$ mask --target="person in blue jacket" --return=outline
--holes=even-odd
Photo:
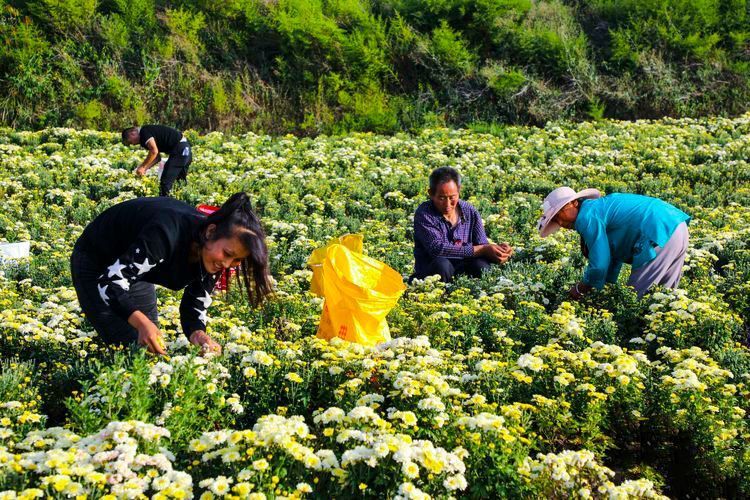
[[[676,288],[681,278],[689,237],[687,226],[691,218],[679,209],[657,198],[633,194],[615,193],[603,197],[597,189],[587,189],[577,192],[569,187],[561,187],[552,191],[545,199],[543,205],[543,214],[538,222],[537,227],[542,237],[548,237],[560,228],[573,229],[580,234],[584,248],[588,248],[588,263],[581,281],[570,289],[570,297],[577,300],[593,289],[602,289],[605,283],[616,283],[623,263],[631,264],[631,272],[628,282],[641,298],[652,285],[662,285],[668,288]]]

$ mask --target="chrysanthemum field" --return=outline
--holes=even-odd
[[[747,497],[750,493],[750,351],[744,346],[750,318],[750,115],[734,119],[671,120],[628,123],[606,122],[550,125],[543,129],[507,127],[495,135],[440,129],[390,137],[362,134],[311,139],[188,134],[195,147],[189,182],[172,193],[191,204],[219,204],[237,190],[249,191],[268,231],[276,295],[258,311],[244,305],[237,291],[216,295],[208,331],[225,346],[221,357],[201,357],[178,331],[178,293],[159,289],[160,324],[167,337],[168,358],[155,358],[137,349],[115,350],[103,345],[82,317],[70,279],[69,257],[73,242],[96,213],[122,200],[158,193],[156,177],[136,178],[132,171],[145,152],[120,145],[118,134],[58,128],[26,133],[0,128],[0,241],[31,241],[31,258],[3,263],[0,281],[0,498],[451,498],[576,498]],[[411,284],[388,318],[394,340],[373,348],[315,338],[323,300],[309,293],[311,273],[304,265],[312,250],[347,232],[365,234],[365,252],[408,276],[412,268],[411,216],[426,194],[429,170],[448,164],[464,174],[463,197],[479,208],[491,239],[514,245],[514,259],[477,280],[462,278],[447,286],[429,279]],[[557,185],[658,196],[691,214],[691,244],[681,290],[657,290],[640,301],[622,281],[576,303],[565,295],[585,267],[576,233],[563,231],[544,241],[534,232],[543,197]]]

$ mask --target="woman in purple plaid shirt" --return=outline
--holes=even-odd
[[[503,263],[512,255],[512,249],[506,242],[499,245],[489,243],[479,213],[472,205],[459,199],[461,180],[457,171],[449,167],[439,167],[432,172],[429,179],[429,192],[430,200],[423,203],[417,208],[414,219],[414,241],[415,271],[411,278],[422,278],[438,274],[443,282],[450,282],[456,274],[465,274],[477,277],[493,263]]]

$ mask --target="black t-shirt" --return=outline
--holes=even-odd
[[[190,251],[197,234],[198,226],[206,218],[191,206],[181,201],[165,197],[133,199],[113,206],[98,215],[85,229],[76,243],[76,249],[85,252],[101,269],[102,273],[97,280],[99,295],[104,303],[126,320],[136,309],[127,292],[131,284],[140,280],[156,284],[175,290],[184,289],[180,309],[181,323],[186,336],[197,330],[205,330],[206,311],[212,300],[210,296],[219,275],[205,272],[200,261],[190,263]]]
[[[175,151],[182,138],[182,132],[171,127],[160,125],[145,125],[140,128],[139,134],[140,138],[140,145],[146,149],[146,143],[149,139],[153,138],[159,151],[161,152],[168,153]]]

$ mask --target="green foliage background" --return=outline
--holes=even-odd
[[[177,0],[0,0],[0,124],[18,128],[65,126],[117,129],[132,123],[158,122],[202,130],[245,130],[309,134],[363,131],[389,132],[435,125],[464,125],[475,122],[541,124],[553,119],[650,118],[665,116],[733,115],[744,111],[750,94],[750,28],[747,2],[739,0],[231,0]]]

